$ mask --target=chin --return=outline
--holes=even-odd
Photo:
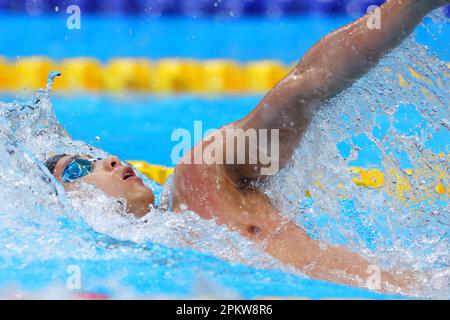
[[[143,203],[147,203],[152,204],[154,203],[154,195],[152,191],[148,188],[143,185],[136,188],[135,189],[132,193],[130,198],[131,198],[135,201]]]
[[[147,190],[145,196],[146,199],[148,199],[149,203],[150,204],[154,205],[154,195],[152,191],[148,189]]]
[[[127,211],[135,216],[135,217],[140,218],[146,215],[150,210],[150,205],[154,205],[154,196],[151,190],[147,189],[139,189],[141,190],[136,190],[130,194],[127,198]]]

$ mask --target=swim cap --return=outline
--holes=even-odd
[[[68,155],[66,154],[61,154],[50,157],[46,160],[44,164],[50,172],[52,175],[58,161],[62,158]]]

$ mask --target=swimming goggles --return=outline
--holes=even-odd
[[[80,158],[76,158],[67,165],[64,170],[62,176],[62,181],[65,183],[71,182],[78,179],[83,177],[93,172],[93,168],[94,168],[93,164],[94,160],[89,160]]]

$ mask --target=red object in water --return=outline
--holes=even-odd
[[[75,297],[77,298],[85,300],[108,300],[112,299],[109,295],[101,293],[91,292],[84,292],[79,294]]]

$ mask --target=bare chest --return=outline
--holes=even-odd
[[[175,211],[191,210],[197,213],[201,217],[205,219],[215,219],[218,224],[224,224],[233,229],[248,237],[263,237],[279,223],[279,214],[273,207],[268,197],[258,190],[241,190],[234,185],[220,167],[195,165],[181,167],[175,172],[174,187],[174,207]]]

